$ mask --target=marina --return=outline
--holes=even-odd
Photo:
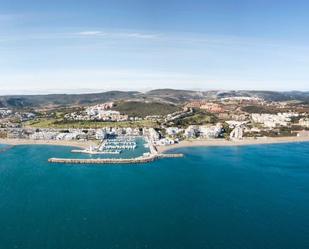
[[[87,149],[82,150],[78,149],[72,150],[71,153],[89,154],[89,156],[96,155],[113,155],[113,157],[81,158],[49,158],[47,162],[53,163],[76,164],[133,164],[146,163],[154,161],[161,158],[172,158],[183,157],[183,154],[168,154],[158,153],[154,145],[150,141],[147,137],[127,137],[121,136],[116,138],[110,139],[106,139],[102,140],[98,146],[91,146]],[[124,157],[116,157],[122,153],[122,152],[127,155]],[[135,150],[138,148],[137,152]]]
[[[120,137],[109,139],[103,139],[99,145],[97,146],[90,146],[89,148],[82,150],[72,150],[72,153],[79,153],[95,155],[101,155],[108,154],[115,155],[119,154],[124,150],[135,150],[137,146],[136,139],[135,137],[129,136],[118,136]]]

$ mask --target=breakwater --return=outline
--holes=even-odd
[[[74,164],[135,164],[146,163],[154,161],[161,158],[176,158],[183,157],[183,154],[155,154],[157,155],[152,155],[145,157],[145,156],[133,158],[110,158],[90,159],[83,159],[63,158],[50,158],[49,157],[48,162],[53,163]]]

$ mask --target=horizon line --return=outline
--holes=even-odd
[[[234,91],[243,92],[247,91],[266,92],[303,92],[301,93],[309,92],[309,90],[289,89],[282,90],[268,89],[236,89],[238,88],[233,89],[207,88],[209,89],[193,88],[171,88],[165,87],[167,88],[156,88],[134,89],[125,88],[105,89],[89,89],[85,88],[75,89],[46,89],[30,90],[20,89],[16,90],[4,89],[0,89],[0,96],[20,96],[43,95],[59,95],[63,94],[68,95],[93,94],[96,94],[116,91],[123,92],[134,92],[145,93],[156,90],[168,90],[183,91],[206,92],[210,92],[214,91],[221,92],[219,91],[226,92],[230,92]]]

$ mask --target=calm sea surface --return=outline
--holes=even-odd
[[[51,146],[17,146],[5,152],[0,153],[0,249],[18,248],[23,249],[106,249],[112,248],[197,249],[305,249],[309,248],[309,143],[297,143],[293,144],[265,145],[241,147],[190,148],[176,150],[185,153],[185,158],[166,159],[143,165],[107,166],[75,166],[56,164],[48,164],[47,159],[51,157],[71,157],[70,153],[71,148]]]

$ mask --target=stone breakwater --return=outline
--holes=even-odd
[[[49,157],[48,162],[53,163],[74,164],[133,164],[146,163],[154,161],[161,158],[177,158],[185,156],[182,154],[158,154],[156,155],[152,155],[148,157],[126,158],[128,159],[120,158],[116,158],[88,159],[81,159],[61,158],[50,158]]]

